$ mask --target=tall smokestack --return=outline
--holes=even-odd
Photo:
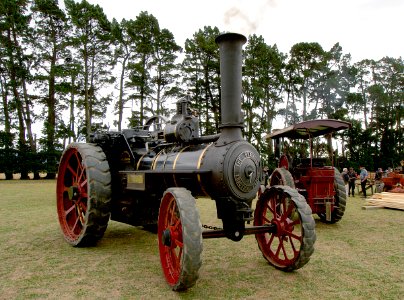
[[[219,46],[220,52],[220,65],[221,87],[221,123],[220,127],[223,134],[224,129],[237,128],[241,136],[241,129],[243,126],[243,122],[241,112],[242,75],[242,47],[247,40],[245,36],[235,33],[226,33],[216,37],[216,42]]]

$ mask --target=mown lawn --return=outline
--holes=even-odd
[[[363,199],[358,197],[349,199],[345,215],[339,223],[332,225],[323,224],[316,218],[317,240],[314,253],[309,263],[301,269],[291,273],[284,273],[268,265],[259,252],[254,236],[246,236],[240,243],[224,239],[204,240],[203,263],[200,272],[200,278],[195,286],[186,292],[178,293],[171,291],[165,282],[160,266],[156,236],[142,229],[111,221],[105,235],[95,248],[73,248],[65,242],[60,231],[56,211],[55,188],[56,182],[52,180],[28,181],[15,180],[11,181],[0,180],[0,299],[297,299],[403,299],[404,291],[404,211],[388,209],[362,210]],[[203,224],[220,225],[216,217],[214,202],[207,199],[199,199],[198,203]]]

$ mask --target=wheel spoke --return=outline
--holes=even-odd
[[[265,243],[269,246],[272,245],[272,244],[274,240],[275,236],[276,235],[270,234],[270,238],[269,238],[267,243]]]
[[[79,202],[76,206],[78,213],[78,218],[79,218],[82,225],[84,226],[85,222],[85,213],[83,213],[83,209],[82,211],[81,207]]]
[[[71,229],[72,232],[75,232],[76,228],[77,224],[78,226],[79,217],[77,217],[76,216],[75,221]]]
[[[278,208],[279,208],[277,216],[281,222],[286,222],[286,218],[288,217],[286,205],[287,203],[286,204],[287,195],[285,194],[281,194],[283,195],[278,198],[280,198],[278,204]]]
[[[183,242],[178,239],[176,239],[174,243],[175,243],[175,245],[182,249],[183,247]]]
[[[299,235],[292,233],[294,232],[287,232],[287,234],[290,238],[290,240],[291,242],[293,237],[294,239],[299,241],[300,243],[303,239],[303,237],[301,236],[297,236]]]
[[[295,206],[293,202],[291,201],[290,200],[289,205],[285,210],[286,210],[284,214],[284,219],[285,219],[292,215],[292,213],[295,209]],[[285,205],[287,204],[285,203],[284,203]]]
[[[181,221],[182,220],[179,219],[175,220],[175,221],[172,227],[175,228],[173,229],[177,231],[181,230]]]
[[[295,245],[293,239],[291,237],[293,236],[290,236],[289,240],[290,242],[290,244],[292,248],[294,254],[298,254],[298,250]],[[298,239],[296,239],[300,241],[302,240]]]
[[[264,221],[262,225],[271,223],[271,222],[264,214],[263,219]]]
[[[179,269],[181,266],[182,249],[183,248],[179,248],[179,250],[177,249],[173,249],[171,250],[172,256],[175,262],[174,265],[175,265],[175,269]],[[177,252],[178,250],[178,254]]]
[[[78,177],[77,176],[76,170],[73,169],[70,164],[68,166],[67,164],[67,169],[72,173],[72,177],[74,178]]]
[[[83,201],[82,200],[84,199],[81,199],[79,202],[78,200],[77,204],[80,210],[83,214],[84,216],[87,211],[87,206],[85,202]]]
[[[276,257],[279,257],[279,254],[282,247],[283,241],[282,243],[282,239],[283,238],[279,237],[278,238],[279,243],[276,251],[275,254]]]
[[[287,250],[286,252],[285,246],[285,242],[284,238],[282,238],[281,247],[281,248],[283,255],[284,259],[288,259]]]
[[[83,182],[81,183],[83,184],[79,185],[83,187],[87,182],[86,178],[85,177],[85,169],[80,163],[78,166],[79,171],[78,169],[78,177],[77,182]]]
[[[66,216],[70,213],[75,209],[75,205],[73,204],[69,209],[65,210],[65,216]]]
[[[276,203],[274,199],[272,199],[267,203],[267,207],[269,210],[273,215],[274,216],[276,216]]]
[[[87,190],[85,189],[87,184],[87,179],[86,179],[82,181],[83,182],[77,181],[81,183],[79,185],[82,189]]]

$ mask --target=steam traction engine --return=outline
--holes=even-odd
[[[216,135],[199,136],[198,118],[193,115],[187,99],[178,101],[176,115],[161,129],[158,125],[160,117],[151,118],[142,128],[129,129],[118,132],[94,133],[89,143],[72,143],[66,149],[61,158],[57,183],[57,209],[61,228],[67,242],[74,246],[87,246],[95,244],[103,235],[110,219],[129,224],[157,229],[161,265],[166,279],[173,290],[187,289],[195,284],[201,264],[202,240],[208,238],[226,237],[236,242],[248,234],[255,234],[258,245],[265,259],[277,268],[288,271],[300,268],[308,262],[315,242],[314,220],[303,196],[288,186],[274,186],[265,190],[258,200],[254,212],[252,204],[260,185],[261,173],[260,155],[253,146],[244,140],[242,134],[243,121],[241,113],[241,81],[242,45],[247,41],[243,35],[228,33],[219,36],[216,41],[220,48],[221,94],[221,133]],[[203,231],[194,197],[209,197],[216,202],[217,217],[222,220],[223,229],[207,230]],[[245,225],[253,220],[253,226]]]

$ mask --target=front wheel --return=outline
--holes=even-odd
[[[57,210],[59,221],[65,240],[73,246],[87,246],[94,245],[103,235],[106,229],[110,216],[111,188],[111,177],[107,160],[105,155],[101,148],[93,144],[73,143],[67,147],[62,156],[59,167],[56,192],[57,200]]]
[[[276,168],[271,175],[269,184],[270,186],[279,185],[285,185],[295,189],[295,185],[293,177],[291,173],[286,169],[282,167],[280,168]]]
[[[166,280],[173,290],[177,291],[184,290],[193,286],[196,282],[199,276],[198,272],[201,265],[202,241],[202,227],[195,201],[190,192],[184,188],[169,188],[164,194],[161,202],[158,221],[158,238],[160,257],[162,267]]]
[[[309,261],[310,257],[314,250],[314,244],[316,239],[315,228],[315,224],[310,207],[306,202],[303,196],[299,194],[296,190],[286,186],[277,185],[266,189],[257,202],[254,217],[254,226],[276,225],[276,232],[259,233],[255,235],[259,247],[265,259],[273,266],[284,271],[290,271],[301,268]]]

